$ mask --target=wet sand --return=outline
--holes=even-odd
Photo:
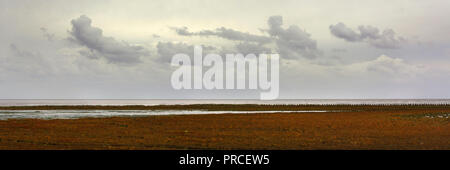
[[[135,117],[123,117],[44,120],[40,119],[13,119],[0,121],[0,149],[441,149],[450,150],[450,120],[448,116],[450,109],[448,105],[363,106],[265,106],[243,105],[197,105],[193,106],[163,106],[171,109],[184,108],[218,110],[224,109],[233,110],[301,110],[328,110],[334,112],[314,113],[281,113],[245,114],[189,115],[178,115]],[[59,108],[44,108],[27,108],[2,107],[0,110],[9,109],[57,109]],[[104,107],[121,107],[119,106],[94,106],[100,109],[112,109]],[[76,109],[76,106],[68,106],[62,109]],[[123,109],[130,106],[124,106],[117,109]],[[132,106],[135,109],[142,106]]]

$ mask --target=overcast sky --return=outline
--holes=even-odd
[[[222,0],[154,0],[150,1],[88,0],[73,1],[47,0],[0,0],[0,98],[5,99],[149,99],[228,98],[259,98],[259,90],[204,90],[178,91],[171,88],[170,77],[175,68],[169,66],[172,55],[182,52],[191,54],[193,45],[202,45],[205,52],[226,53],[279,53],[281,58],[280,73],[280,98],[308,99],[313,98],[450,98],[450,92],[450,0],[352,0],[318,0],[314,1],[288,0]]]

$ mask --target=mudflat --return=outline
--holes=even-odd
[[[46,108],[30,107],[2,107],[0,110],[17,109],[150,109],[165,109],[254,110],[324,110],[328,112],[313,113],[309,112],[299,113],[226,114],[196,115],[168,115],[137,117],[121,117],[41,120],[43,119],[16,119],[0,120],[0,149],[169,149],[316,149],[439,149],[450,150],[450,106],[446,105],[358,106],[342,105],[319,106],[321,105],[295,106],[227,105],[194,105],[192,106],[157,106],[165,108],[151,108],[144,106],[92,106],[39,106]]]

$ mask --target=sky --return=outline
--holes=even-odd
[[[412,98],[450,98],[450,74],[450,1],[444,0],[346,0],[335,1],[329,0],[304,1],[300,0],[155,0],[150,1],[88,0],[72,1],[50,0],[0,0],[0,99],[246,99],[259,98],[259,90],[174,90],[170,83],[171,74],[176,68],[170,66],[171,57],[177,53],[192,54],[194,45],[202,45],[205,52],[222,54],[231,53],[275,53],[280,55],[280,99],[325,99]]]

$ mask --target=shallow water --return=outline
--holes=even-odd
[[[66,119],[89,118],[87,117],[96,118],[108,117],[127,116],[140,116],[163,115],[177,115],[200,114],[243,114],[262,113],[266,113],[305,112],[326,112],[324,111],[216,111],[194,110],[0,110],[0,120],[15,119],[25,119],[29,118],[38,119]]]
[[[355,105],[360,104],[440,104],[450,104],[450,99],[297,99],[275,100],[202,100],[12,100],[2,99],[0,102],[0,106],[28,106],[51,105],[68,105],[72,106],[77,105],[100,105],[104,106],[113,105],[143,105],[147,106],[160,105],[178,105],[201,104],[288,104],[351,104]],[[72,119],[88,117],[102,117],[125,116],[138,116],[161,115],[174,115],[197,114],[224,114],[229,113],[234,114],[245,113],[271,113],[294,112],[326,112],[324,111],[241,111],[216,111],[194,110],[4,110],[0,110],[0,120],[13,119],[33,118],[40,119]]]

